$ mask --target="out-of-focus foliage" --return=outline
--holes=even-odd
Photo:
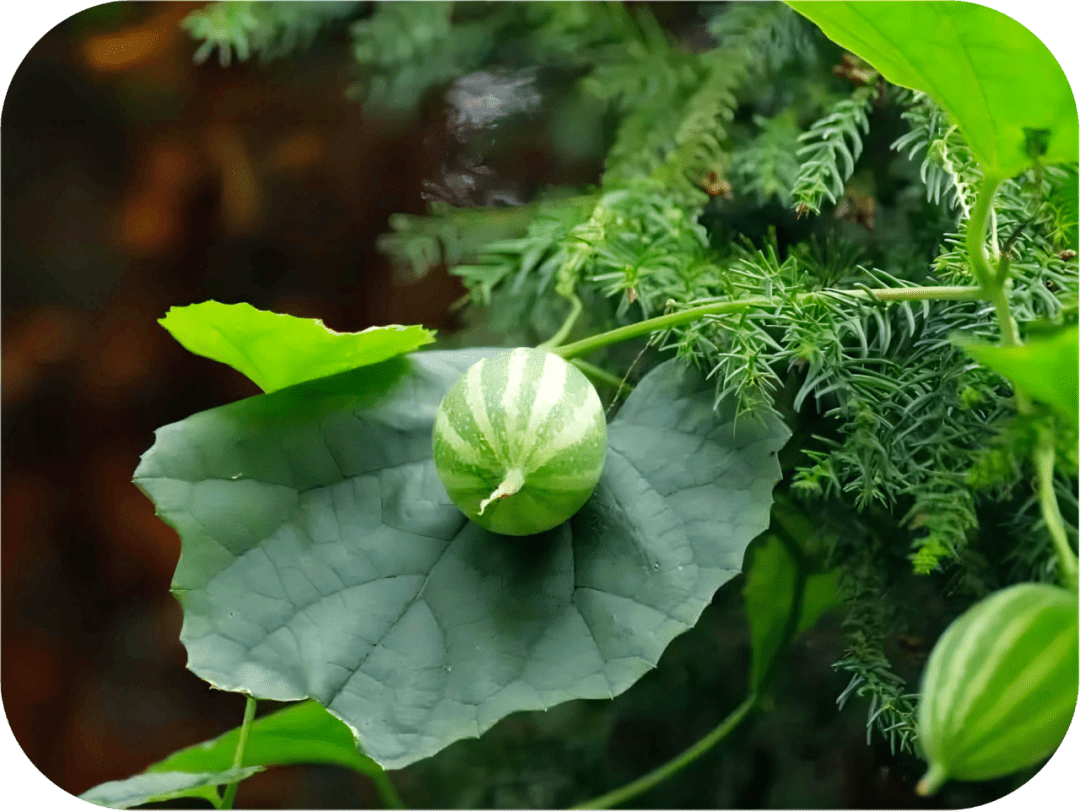
[[[229,65],[234,57],[242,63],[255,53],[264,61],[280,58],[309,45],[322,28],[352,15],[361,4],[356,2],[301,2],[290,0],[279,2],[259,2],[255,0],[231,0],[209,4],[189,15],[182,23],[193,39],[203,41],[195,55],[196,62],[205,61],[217,48],[220,64]]]

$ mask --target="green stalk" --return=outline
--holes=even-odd
[[[377,791],[387,808],[396,809],[406,809],[404,803],[393,784],[384,770],[378,770],[380,771],[371,776],[375,784]]]
[[[631,391],[632,387],[623,380],[604,369],[579,358],[571,359],[572,364],[577,367],[585,374],[589,377],[614,387],[620,394],[624,391]]]
[[[750,296],[745,298],[720,301],[657,317],[621,327],[551,350],[565,358],[570,358],[585,355],[605,346],[691,322],[704,316],[740,312],[751,308],[775,306],[782,303],[781,299],[765,296]],[[983,288],[970,286],[937,286],[933,287],[888,288],[872,290],[865,289],[836,291],[853,298],[872,299],[886,302],[924,300],[950,300],[973,301],[983,298]],[[829,295],[830,291],[815,291],[795,295],[795,300],[799,302],[809,301]]]
[[[572,293],[567,297],[571,303],[571,310],[564,322],[556,334],[546,341],[538,345],[537,348],[542,349],[553,349],[563,342],[569,334],[581,312],[583,307],[581,300],[576,294]]]
[[[984,177],[979,186],[976,198],[967,227],[966,238],[966,248],[973,271],[988,298],[992,298],[996,288],[1000,287],[990,266],[985,247],[985,236],[992,209],[993,197],[1002,179],[989,173]]]
[[[927,796],[935,794],[948,779],[948,774],[944,767],[939,763],[935,762],[929,768],[927,772],[920,780],[916,788],[916,792],[921,796]]]
[[[1078,561],[1069,544],[1053,485],[1053,477],[1055,450],[1053,434],[1051,430],[1044,428],[1039,431],[1038,440],[1034,453],[1034,460],[1037,474],[1039,502],[1044,521],[1053,541],[1058,560],[1058,575],[1063,585],[1074,592],[1078,590]]]
[[[606,809],[623,803],[650,789],[681,770],[694,760],[701,756],[727,736],[745,717],[755,705],[758,698],[756,693],[752,692],[744,701],[715,728],[708,734],[682,753],[660,767],[625,785],[572,808],[579,809]]]
[[[991,271],[985,252],[984,238],[987,216],[994,214],[991,205],[994,193],[1001,180],[988,175],[980,187],[967,234],[967,247],[972,266],[996,312],[1000,326],[1002,346],[1022,346],[1016,322],[1011,313],[1006,288],[1009,264],[1007,252],[999,258],[996,273]],[[1069,544],[1053,484],[1053,475],[1055,451],[1053,430],[1044,427],[1039,430],[1038,440],[1032,456],[1037,476],[1037,491],[1043,518],[1054,545],[1058,561],[1058,575],[1064,586],[1076,592],[1078,588],[1078,561]],[[1013,385],[1018,412],[1025,415],[1033,413],[1033,405],[1029,397]]]
[[[253,719],[256,707],[256,701],[254,697],[247,695],[242,725],[239,732],[237,747],[233,763],[232,770],[238,770],[242,765],[243,755],[249,730]],[[239,782],[231,782],[226,787],[220,809],[232,809]]]

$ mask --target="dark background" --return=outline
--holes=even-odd
[[[443,163],[445,115],[436,98],[422,118],[402,128],[366,118],[359,103],[345,100],[352,64],[345,31],[323,34],[311,50],[269,65],[193,65],[194,45],[177,24],[194,6],[186,3],[124,3],[95,7],[60,24],[33,48],[14,77],[3,108],[3,249],[2,690],[4,710],[21,748],[47,777],[72,794],[137,772],[173,751],[239,725],[244,699],[214,690],[185,669],[180,610],[168,588],[181,545],[129,479],[157,427],[259,390],[237,372],[186,352],[155,322],[172,306],[213,299],[321,319],[342,332],[388,323],[421,324],[448,332],[460,326],[447,312],[464,289],[442,269],[411,285],[396,284],[389,263],[373,246],[392,212],[424,212],[422,191]],[[544,806],[572,804],[634,778],[690,745],[742,701],[749,654],[739,578],[723,588],[698,625],[672,645],[657,669],[615,702],[574,702],[542,714],[516,714],[478,741],[459,742],[438,756],[391,775],[408,803],[418,806]],[[893,757],[879,737],[866,743],[864,704],[834,705],[847,680],[829,666],[843,655],[838,619],[834,616],[798,641],[769,702],[724,744],[638,803],[658,807],[966,807],[1001,797],[1021,780],[950,786],[930,802],[912,791],[924,765],[912,756]],[[335,767],[274,768],[242,784],[237,806],[266,808],[379,806],[368,779]],[[515,185],[596,182],[600,161],[570,164],[532,144],[517,161]]]

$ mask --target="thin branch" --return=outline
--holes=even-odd
[[[574,807],[576,809],[606,809],[624,803],[655,786],[681,770],[725,738],[746,716],[754,707],[758,699],[757,694],[752,692],[736,709],[708,734],[682,753],[660,767],[623,786]]]
[[[570,358],[587,354],[602,347],[687,323],[705,316],[740,312],[756,307],[767,308],[782,304],[784,300],[767,296],[751,296],[743,298],[721,301],[657,317],[621,327],[551,350],[565,358]],[[924,300],[977,301],[985,296],[982,287],[964,286],[936,286],[932,287],[910,287],[875,289],[815,291],[799,294],[794,297],[798,303],[839,294],[855,299],[874,299],[885,302]]]

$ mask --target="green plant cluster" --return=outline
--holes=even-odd
[[[873,4],[881,25],[866,26],[862,3],[687,4],[674,16],[652,6],[599,3],[379,3],[348,18],[358,76],[353,94],[370,112],[406,120],[449,84],[481,71],[492,77],[541,66],[604,131],[593,179],[577,188],[545,188],[524,206],[469,208],[434,202],[427,216],[395,215],[379,245],[409,280],[443,265],[465,283],[468,328],[456,341],[478,336],[548,348],[576,362],[617,400],[634,383],[614,435],[642,477],[654,461],[642,448],[659,436],[696,476],[709,454],[731,456],[754,431],[777,445],[790,429],[767,549],[756,556],[746,592],[756,658],[751,696],[703,742],[630,786],[589,802],[600,807],[620,802],[676,771],[725,735],[755,705],[777,651],[817,609],[815,584],[838,585],[846,607],[844,656],[834,666],[850,675],[839,704],[858,696],[868,703],[867,729],[901,750],[919,749],[919,695],[885,653],[917,608],[897,600],[897,583],[926,578],[944,603],[969,605],[1020,581],[1055,581],[1053,606],[1075,606],[1078,485],[1076,447],[1077,185],[1075,113],[1049,91],[1031,111],[1016,101],[1016,86],[997,76],[986,99],[1001,127],[981,126],[968,107],[972,94],[955,71],[932,98],[902,41],[938,14],[952,15],[1023,54],[1044,55],[1000,21],[946,4]],[[353,432],[369,431],[364,421],[336,424],[343,399],[388,432],[362,436],[397,466],[413,465],[438,393],[482,350],[418,354],[413,368],[387,361],[376,374],[288,380],[284,391],[194,417],[165,431],[140,468],[141,481],[167,519],[198,542],[208,531],[228,554],[254,543],[266,551],[292,519],[267,512],[267,538],[230,537],[236,517],[270,483],[288,498],[351,481],[364,466],[348,457]],[[188,19],[192,35],[244,57],[296,42],[282,32],[313,31],[336,19],[313,7],[289,23],[288,11],[217,3]],[[242,691],[242,663],[207,632],[205,615],[227,625],[231,609],[201,582],[234,570],[216,547],[183,565],[193,620],[184,640],[206,679]],[[711,580],[693,598],[706,602],[730,571],[709,558],[715,545],[741,560],[747,538],[705,538],[689,488],[668,466],[642,492],[671,512]],[[634,654],[609,660],[591,626],[607,685],[560,673],[551,697],[614,696],[660,653],[638,638],[656,605],[630,602],[636,623],[607,637]],[[484,726],[459,711],[440,708],[441,741],[412,745],[408,725],[364,732],[379,763],[404,765]],[[259,661],[290,693],[313,696],[342,718],[365,718],[386,681],[349,695],[328,676],[317,688],[299,688],[290,650]],[[420,346],[425,335],[311,338],[328,375]],[[668,569],[655,513],[640,517],[641,543],[669,584],[662,610],[673,623],[693,625],[701,608],[684,605],[683,566]],[[420,472],[401,475],[398,491],[415,495],[431,514],[408,513],[394,528],[435,547],[458,517],[440,514]],[[605,538],[604,501],[643,482],[623,466],[561,539]],[[188,477],[243,479],[244,508],[219,495],[221,516],[198,516]],[[924,790],[934,791],[953,769],[990,756],[938,748]],[[273,315],[203,310],[191,323],[215,319],[257,337]],[[447,548],[449,566],[492,553],[466,529]],[[761,594],[785,579],[791,606],[763,621]],[[232,477],[228,452],[193,461],[184,449],[197,444],[235,451],[246,469]],[[1030,765],[1054,737],[1050,726],[1027,761],[994,756],[996,774]],[[517,695],[491,714],[547,705],[549,696]],[[864,63],[835,44],[857,28]],[[270,463],[280,447],[299,455],[285,476]],[[1037,637],[1012,640],[1018,663],[1040,648]],[[772,454],[745,462],[764,483],[772,474]],[[282,608],[261,604],[245,610],[272,626]],[[627,565],[622,551],[602,547],[608,572]],[[1066,695],[1070,677],[1065,656],[1052,684]],[[1054,630],[1063,652],[1076,641],[1066,624]],[[402,714],[401,690],[378,707]],[[409,396],[380,401],[402,379]],[[634,363],[608,349],[624,340]],[[386,631],[411,617],[415,597]],[[435,600],[455,592],[435,578]],[[967,627],[996,635],[992,620]],[[417,624],[411,640],[437,634]],[[555,594],[541,583],[537,601]]]
[[[734,393],[747,410],[779,408],[813,433],[788,486],[803,498],[839,500],[859,512],[877,504],[901,531],[915,573],[945,571],[975,596],[1003,578],[1052,578],[1053,560],[1035,498],[1016,498],[1002,516],[1002,495],[1016,493],[1030,476],[1029,447],[1021,445],[1009,385],[994,372],[973,364],[952,339],[958,332],[995,341],[999,331],[995,311],[976,301],[882,303],[852,298],[844,289],[974,284],[964,242],[980,170],[956,128],[926,94],[833,76],[842,55],[804,20],[780,4],[703,5],[712,47],[689,49],[640,11],[621,60],[600,57],[580,82],[581,91],[606,103],[616,119],[598,188],[589,195],[534,203],[523,234],[462,251],[459,241],[447,241],[447,266],[467,284],[474,305],[491,307],[501,323],[536,322],[538,334],[555,322],[559,294],[580,296],[590,317],[580,330],[623,324],[724,299],[769,296],[776,306],[713,316],[652,334],[651,345],[693,363],[715,381],[717,402]],[[1028,171],[1002,185],[995,200],[994,240],[1013,255],[1009,303],[1021,324],[1068,321],[1076,310],[1076,261],[1065,253],[1075,242],[1075,215],[1067,202],[1075,170],[1053,167]],[[866,628],[854,611],[849,623],[851,652],[839,663],[868,694],[879,729],[906,746],[913,731],[910,708],[894,719],[879,709],[896,707],[912,686],[900,687],[880,647],[886,634]],[[1007,555],[1010,572],[994,572],[985,555],[965,555],[989,519],[991,535],[1005,522],[1019,541]],[[768,228],[778,202],[806,218],[787,226],[782,248],[776,235],[753,240],[725,221],[731,216]],[[886,600],[896,574],[882,561],[873,572],[840,560],[876,599]],[[840,218],[861,196],[878,206],[874,231]],[[382,247],[403,262],[418,245],[401,230]],[[426,221],[427,233],[478,212],[443,209]],[[1062,494],[1075,492],[1075,466],[1066,453],[1057,474]],[[865,143],[875,143],[875,154],[862,162]],[[508,219],[495,209],[487,217]]]

